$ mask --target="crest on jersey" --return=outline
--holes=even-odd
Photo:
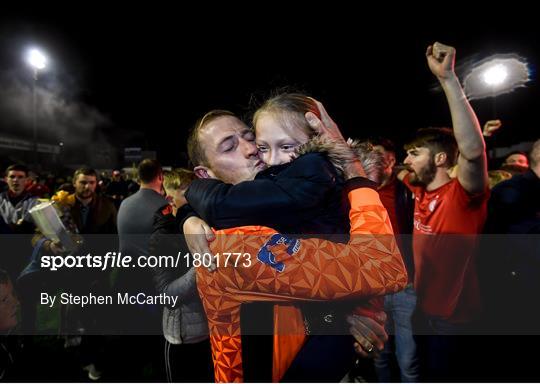
[[[259,250],[257,257],[258,260],[268,265],[273,268],[278,272],[283,272],[285,269],[285,264],[283,261],[277,262],[275,256],[272,252],[272,248],[277,245],[283,244],[287,246],[286,253],[291,256],[295,254],[299,251],[300,247],[300,240],[292,238],[287,237],[280,234],[275,234],[268,240],[267,240]]]

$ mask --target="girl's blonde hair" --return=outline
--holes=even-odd
[[[316,102],[311,98],[305,95],[298,93],[282,93],[265,101],[260,108],[258,108],[253,117],[253,127],[256,127],[257,122],[263,114],[269,114],[276,118],[284,129],[292,136],[299,130],[304,132],[310,139],[317,134],[309,125],[305,118],[305,113],[311,112],[320,118],[320,114]]]

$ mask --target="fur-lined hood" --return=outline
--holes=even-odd
[[[384,158],[381,152],[374,150],[373,146],[370,142],[366,141],[361,142],[356,140],[345,143],[337,142],[321,136],[316,136],[301,146],[296,151],[298,156],[309,153],[325,153],[330,161],[342,175],[346,165],[354,161],[354,154],[360,161],[366,174],[367,178],[379,184],[382,182],[384,170]]]

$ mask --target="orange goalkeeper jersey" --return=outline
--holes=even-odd
[[[349,244],[335,243],[322,239],[297,239],[280,234],[268,227],[256,226],[239,227],[217,231],[216,238],[211,244],[212,252],[220,255],[218,270],[210,273],[206,268],[197,268],[197,286],[208,318],[216,382],[243,382],[240,318],[240,307],[242,303],[257,301],[285,302],[302,301],[323,301],[372,297],[396,292],[404,288],[407,283],[407,274],[393,234],[387,212],[383,206],[376,191],[368,188],[359,188],[349,192],[348,197],[351,204],[350,217],[351,227]],[[223,261],[223,256],[229,253],[242,254],[242,260],[231,258],[226,265]],[[287,366],[295,356],[284,359],[274,357],[274,363]],[[274,372],[284,372],[286,367],[274,367]],[[302,343],[301,338],[290,337],[291,342]],[[294,345],[290,350],[299,350]]]

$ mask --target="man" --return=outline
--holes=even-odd
[[[248,127],[231,113],[226,111],[212,111],[201,119],[197,125],[198,128],[190,138],[188,148],[195,172],[200,178],[211,179],[216,179],[215,183],[208,179],[208,183],[213,184],[218,189],[227,189],[231,186],[218,182],[219,179],[235,185],[242,189],[241,181],[252,180],[266,165],[260,160],[254,141],[254,134]],[[264,190],[264,197],[260,193],[249,197],[253,199],[259,199],[256,205],[261,205],[261,198],[276,209],[272,215],[262,214],[255,209],[248,199],[244,200],[242,205],[234,207],[234,216],[238,218],[230,221],[216,211],[216,214],[220,217],[218,226],[215,221],[212,225],[225,228],[238,225],[238,219],[246,223],[250,220],[259,220],[279,228],[283,227],[285,212],[275,214],[283,211],[279,206],[291,206],[285,202],[287,198],[280,189],[284,187],[261,181],[261,190]],[[301,222],[310,212],[297,205],[295,209],[298,215],[287,212],[286,216],[292,219],[287,223],[293,227],[296,221]],[[192,185],[187,193],[188,201],[195,199],[199,201],[208,198],[213,199],[210,195],[200,195],[199,190]],[[209,201],[209,210],[225,211],[232,209],[226,204],[216,207]],[[259,347],[255,364],[270,360],[265,356],[261,356]],[[366,350],[373,350],[373,346],[367,342]],[[376,337],[372,337],[373,344],[379,344]],[[324,174],[313,178],[325,179]],[[257,373],[261,378],[261,373],[259,369]],[[243,322],[242,330],[246,329]],[[247,370],[250,364],[245,364]],[[319,184],[316,190],[320,190]],[[305,200],[310,201],[307,196]]]
[[[149,240],[152,232],[154,215],[158,209],[168,202],[162,194],[163,174],[161,165],[157,160],[149,159],[143,159],[138,166],[138,174],[141,184],[140,190],[123,201],[118,212],[118,231],[121,254],[136,257],[143,255],[148,255]],[[154,289],[151,271],[147,268],[138,268],[134,270],[123,270],[119,272],[117,285],[132,292],[146,292],[153,295]],[[137,322],[130,321],[134,329],[144,330],[148,326],[155,330],[161,330],[158,307],[152,310],[146,308],[142,311],[137,311],[139,317]],[[126,320],[134,317],[125,313]],[[126,324],[121,328],[126,330]],[[145,321],[147,325],[142,326]]]
[[[514,151],[507,156],[502,164],[501,169],[509,172],[513,175],[520,174],[527,172],[529,165],[529,159],[527,158],[527,154],[521,151]]]
[[[465,332],[479,311],[479,297],[477,277],[475,269],[476,236],[444,236],[444,234],[475,235],[481,233],[487,215],[487,200],[489,195],[485,147],[481,129],[477,119],[464,94],[454,70],[455,49],[437,42],[427,48],[426,56],[430,70],[437,77],[448,100],[453,124],[453,133],[448,129],[429,128],[418,131],[415,139],[406,146],[407,156],[404,162],[408,169],[397,176],[411,189],[415,196],[413,243],[415,272],[414,284],[417,295],[419,316],[424,326],[422,331],[428,334],[423,340],[421,347],[425,355],[428,380],[448,378],[451,373],[459,373],[454,365],[457,351],[457,338],[448,335]],[[452,180],[447,170],[454,165],[457,156],[457,177]],[[465,351],[459,351],[462,359]]]
[[[38,203],[37,199],[27,192],[27,188],[29,180],[28,175],[29,171],[27,167],[21,164],[15,164],[8,167],[5,172],[5,180],[8,186],[8,190],[0,194],[0,217],[5,223],[9,225],[14,233],[32,233],[34,228],[32,220],[30,215],[29,210]]]
[[[378,190],[381,201],[387,210],[400,247],[401,254],[408,273],[408,285],[404,290],[394,294],[386,295],[384,299],[384,309],[388,317],[386,325],[386,329],[391,338],[385,344],[384,350],[375,359],[375,365],[378,381],[383,382],[390,382],[395,380],[392,373],[394,355],[397,361],[402,382],[419,382],[419,364],[416,343],[413,336],[412,321],[412,316],[416,306],[416,294],[413,287],[414,275],[414,262],[412,252],[412,241],[411,237],[413,226],[414,200],[410,191],[402,182],[397,179],[395,146],[390,140],[383,138],[378,138],[371,141],[375,149],[383,154],[385,164],[382,184]]]
[[[143,159],[138,166],[138,175],[141,185],[140,190],[122,201],[118,215],[118,229],[121,254],[133,257],[138,257],[142,255],[149,255],[149,243],[153,228],[154,213],[168,202],[162,194],[163,174],[161,165],[157,160],[149,159]],[[120,307],[117,318],[119,321],[118,330],[128,335],[120,339],[122,343],[120,347],[123,355],[129,356],[126,360],[126,366],[122,375],[133,374],[133,381],[138,379],[137,372],[143,373],[144,365],[148,363],[152,365],[153,380],[163,381],[162,368],[162,350],[161,325],[161,308],[157,305],[145,305],[137,307]],[[115,291],[135,293],[143,292],[150,296],[155,294],[151,268],[135,268],[133,269],[123,269],[118,272]],[[145,340],[146,346],[141,354],[141,340]],[[129,336],[135,334],[149,335],[142,337]],[[127,368],[134,363],[137,369]]]
[[[165,365],[169,382],[213,382],[214,378],[210,344],[208,334],[208,322],[199,296],[197,291],[195,267],[191,266],[186,262],[176,266],[157,265],[153,270],[157,293],[163,293],[179,298],[175,306],[169,305],[163,306],[163,334],[166,340],[165,345]],[[159,209],[154,216],[154,227],[149,246],[151,255],[174,255],[180,252],[183,256],[189,251],[182,235],[180,221],[186,217],[183,213],[188,207],[184,194],[190,184],[196,177],[192,171],[186,169],[178,168],[171,171],[165,171],[163,185],[169,203]],[[189,368],[184,364],[178,362],[189,362]]]
[[[28,211],[33,207],[38,204],[38,200],[29,193],[26,188],[29,180],[28,175],[29,171],[27,167],[21,164],[15,164],[8,167],[5,172],[5,179],[8,189],[4,192],[0,193],[0,233],[11,234],[33,234],[35,227],[31,216]],[[15,281],[30,256],[32,251],[27,241],[19,245],[11,252],[7,253],[0,262],[0,267],[5,269],[9,273],[12,280]]]
[[[105,189],[106,195],[110,197],[114,203],[117,208],[119,207],[123,199],[127,197],[128,193],[128,184],[123,178],[120,170],[115,169],[112,173],[112,181],[106,185]]]
[[[120,250],[127,255],[134,256],[147,255],[148,251],[148,245],[146,237],[152,233],[153,217],[157,209],[168,203],[162,193],[163,189],[163,174],[161,166],[157,160],[149,159],[143,159],[138,167],[138,173],[141,184],[139,191],[124,200],[121,205],[118,214],[118,231],[120,239]],[[132,240],[140,240],[134,237],[127,237],[127,235],[143,235],[140,241],[129,241]],[[146,242],[142,240],[146,238]]]
[[[53,198],[64,212],[63,219],[67,228],[73,232],[83,235],[105,235],[116,234],[116,208],[108,198],[96,194],[97,180],[97,172],[91,168],[84,167],[76,170],[73,177],[74,194]],[[65,347],[74,347],[80,350],[81,366],[87,371],[90,379],[95,380],[100,379],[103,353],[106,341],[97,335],[104,333],[103,328],[109,326],[110,318],[104,314],[102,306],[83,307],[67,304],[61,307],[61,321],[62,331],[67,333]],[[109,284],[109,271],[102,271],[91,268],[73,268],[55,272],[54,280],[50,272],[44,271],[23,275],[19,282],[28,300],[23,300],[23,321],[27,329],[34,330],[36,303],[42,290],[42,284],[46,284],[50,292],[59,288],[68,293],[79,295],[91,293],[98,295],[107,293]],[[110,240],[93,236],[83,236],[82,248],[77,250],[77,254],[103,255],[112,248]],[[33,245],[45,255],[62,255],[66,253],[61,244],[55,243],[39,232],[33,238]]]
[[[530,169],[524,174],[515,176],[509,180],[502,182],[493,188],[489,205],[489,217],[486,227],[486,232],[499,234],[506,233],[522,234],[529,233],[538,233],[539,229],[538,225],[539,221],[539,204],[540,200],[537,195],[540,178],[540,139],[533,144],[530,154]]]
[[[107,198],[96,194],[97,180],[97,174],[94,169],[85,167],[77,169],[74,173],[73,180],[74,192],[72,202],[69,207],[70,214],[78,230],[82,234],[113,234],[117,233],[116,220],[117,216],[117,212],[110,200]],[[44,245],[45,249],[52,247],[51,251],[56,251],[59,249],[47,241]]]
[[[242,181],[253,180],[258,173],[267,167],[259,157],[256,145],[254,132],[232,113],[227,111],[215,110],[205,115],[197,125],[199,128],[197,137],[195,133],[187,144],[191,162],[195,164],[194,171],[199,178],[208,178],[220,180],[226,183],[236,184]]]

